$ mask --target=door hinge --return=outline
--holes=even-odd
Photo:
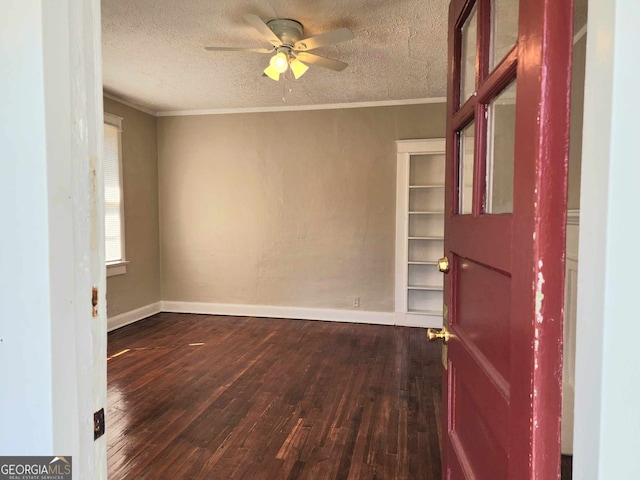
[[[97,309],[98,303],[98,288],[93,286],[92,291],[92,315],[94,318],[98,316],[98,307]]]
[[[94,413],[94,440],[96,440],[102,436],[105,432],[105,418],[104,407],[98,411]]]

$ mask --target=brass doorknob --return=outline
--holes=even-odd
[[[440,272],[445,273],[445,274],[449,272],[449,261],[447,256],[440,258],[437,263],[438,269]]]
[[[445,325],[442,329],[429,328],[427,331],[427,336],[429,341],[432,342],[438,340],[442,340],[444,345],[448,344],[450,338],[450,334]]]

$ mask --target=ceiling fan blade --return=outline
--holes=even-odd
[[[274,49],[262,48],[254,48],[232,47],[205,47],[205,50],[212,51],[241,51],[261,53],[270,53],[274,51]]]
[[[295,43],[294,49],[298,51],[306,51],[337,43],[351,40],[355,38],[352,32],[347,28],[342,28],[340,29],[328,32],[316,36],[303,39]]]
[[[341,71],[345,69],[348,65],[348,64],[340,61],[324,57],[314,54],[306,52],[301,52],[297,54],[297,59],[305,63],[311,64],[330,69],[336,71]]]
[[[243,17],[246,22],[252,26],[261,33],[263,37],[273,45],[278,46],[282,45],[282,42],[279,38],[267,25],[261,18],[256,15],[252,14],[244,14]]]

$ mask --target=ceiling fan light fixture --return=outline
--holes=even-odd
[[[288,69],[289,63],[286,53],[280,51],[270,59],[270,67],[274,70],[279,73],[284,73]]]
[[[268,67],[264,69],[264,74],[268,76],[270,78],[275,81],[279,81],[280,73],[271,66],[273,65],[269,65]]]
[[[251,48],[219,46],[208,46],[204,48],[209,51],[226,51],[253,52],[271,55],[269,65],[264,71],[264,75],[276,81],[291,68],[292,73],[291,77],[298,79],[305,74],[310,65],[321,67],[336,71],[341,71],[348,67],[347,63],[317,55],[308,51],[355,39],[353,34],[347,27],[304,38],[304,29],[302,24],[296,20],[285,18],[278,18],[265,22],[259,16],[252,14],[246,14],[242,17],[250,25],[266,40],[271,44],[271,48]]]
[[[290,62],[290,67],[295,79],[299,79],[309,68],[308,66],[303,63],[300,60],[294,59]]]

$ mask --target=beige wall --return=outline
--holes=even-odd
[[[445,108],[443,104],[293,112],[174,117],[158,118],[162,300],[242,304],[255,304],[350,309],[353,296],[361,297],[361,310],[392,311],[394,306],[395,173],[396,169],[395,139],[443,137],[445,129]]]
[[[570,122],[569,174],[568,183],[568,209],[579,209],[580,205],[580,183],[582,151],[582,138],[584,103],[584,90],[585,74],[586,52],[586,34],[574,46],[572,65],[571,115]]]
[[[123,178],[125,209],[125,223],[126,257],[129,262],[126,274],[107,278],[107,305],[109,317],[160,301],[160,267],[159,244],[158,208],[157,126],[155,117],[131,108],[109,99],[104,98],[104,111],[124,118],[122,136]]]

